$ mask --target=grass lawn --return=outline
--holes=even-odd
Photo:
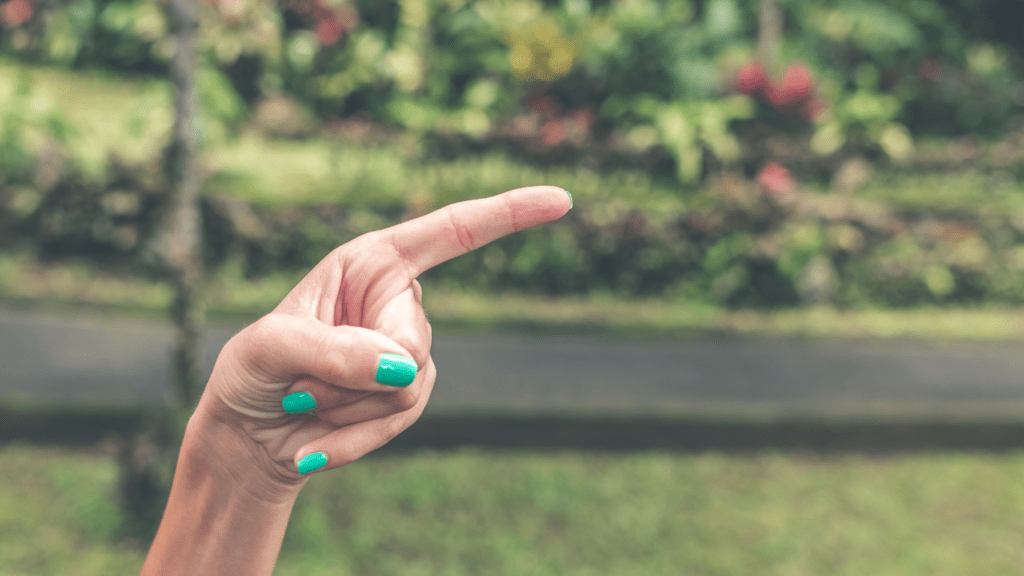
[[[583,453],[541,454],[475,451],[370,457],[343,469],[313,477],[296,505],[275,574],[390,575],[686,574],[703,575],[977,575],[1017,573],[1024,559],[1024,454],[931,454],[879,457],[853,455],[823,458],[800,454],[694,455],[647,453],[610,455]],[[110,491],[117,471],[102,454],[11,444],[0,451],[0,535],[0,575],[99,575],[136,573],[141,565],[145,547],[117,541],[118,514]]]

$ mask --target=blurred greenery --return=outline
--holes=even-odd
[[[723,332],[755,335],[822,336],[889,338],[920,338],[936,340],[1024,341],[1024,312],[1014,307],[919,307],[903,309],[840,310],[833,307],[805,307],[780,310],[731,310],[692,301],[679,301],[662,298],[624,299],[610,294],[552,297],[509,292],[498,294],[474,292],[424,281],[424,304],[435,330],[482,332],[511,329],[597,332],[640,338],[679,337],[701,332]],[[113,316],[129,314],[157,317],[164,315],[173,294],[170,287],[157,281],[106,273],[84,263],[42,264],[25,255],[0,255],[0,303],[10,306],[66,310],[86,308]],[[225,267],[210,278],[205,297],[212,319],[250,322],[275,307],[299,280],[303,272],[279,273],[254,279],[244,277],[237,263]]]
[[[1024,75],[1021,40],[988,14],[1019,14],[1020,6],[1009,0],[973,0],[969,8],[935,0],[890,4],[867,0],[783,1],[784,32],[775,62],[756,63],[757,6],[728,1],[365,0],[219,0],[201,3],[201,87],[207,180],[203,206],[206,264],[212,272],[236,269],[245,280],[296,275],[340,242],[449,203],[540,182],[563,186],[573,192],[578,207],[560,222],[501,241],[431,272],[425,279],[454,292],[658,299],[700,307],[750,309],[831,306],[849,310],[927,306],[1015,306],[1024,302]],[[160,159],[172,119],[166,71],[174,40],[163,8],[156,0],[7,0],[0,37],[0,249],[44,263],[75,259],[147,280],[147,244],[168,186]]]
[[[757,62],[758,4],[729,0],[204,0],[199,3],[205,188],[202,207],[209,301],[214,313],[254,317],[271,308],[316,260],[341,242],[449,203],[543,182],[571,190],[576,208],[557,223],[509,237],[425,275],[425,303],[433,323],[485,329],[513,325],[609,329],[647,337],[692,330],[1024,340],[1024,45],[1019,31],[1024,9],[1016,0],[825,0],[779,0],[785,21],[777,61]],[[928,455],[884,458],[775,455],[525,455],[467,452],[374,458],[313,481],[295,508],[277,573],[592,574],[596,573],[1003,574],[1020,565],[1020,455]],[[0,0],[0,302],[165,311],[172,294],[151,269],[148,244],[168,189],[163,156],[173,118],[167,66],[176,46],[164,3],[157,0]],[[14,445],[0,449],[0,574],[109,574],[138,570],[146,544],[130,539],[113,489],[117,466],[104,456]]]
[[[647,453],[620,455],[576,453],[532,454],[465,450],[453,452],[371,457],[331,473],[313,477],[295,505],[275,574],[662,574],[679,572],[732,575],[768,573],[837,575],[875,573],[906,575],[1012,573],[1022,561],[1020,546],[1023,458],[1018,454],[930,454],[881,457],[777,454],[744,455]],[[112,486],[117,467],[107,455],[22,445],[0,447],[3,470],[0,513],[0,575],[132,573],[140,569],[144,553],[139,542],[122,539]]]

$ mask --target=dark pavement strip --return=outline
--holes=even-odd
[[[865,416],[1024,417],[1024,356],[1019,343],[940,343],[904,340],[851,340],[704,336],[674,341],[647,342],[567,335],[436,335],[432,351],[439,374],[427,415],[481,413],[679,415],[858,417]],[[118,406],[168,402],[171,397],[169,378],[171,328],[160,321],[124,320],[83,314],[65,315],[0,312],[0,403],[25,401]],[[223,344],[244,325],[214,325],[208,330],[206,348],[210,365]]]

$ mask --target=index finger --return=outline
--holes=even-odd
[[[441,263],[476,249],[506,235],[555,220],[566,214],[572,205],[571,195],[563,189],[553,186],[535,186],[517,189],[487,198],[466,201],[450,205],[418,218],[381,231],[389,236],[399,255],[416,269],[416,276]]]

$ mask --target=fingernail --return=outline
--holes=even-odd
[[[316,400],[313,396],[305,392],[298,392],[288,395],[282,399],[282,406],[285,411],[290,414],[295,414],[314,410],[317,406]]]
[[[301,474],[306,474],[321,468],[327,464],[327,456],[322,452],[314,452],[300,459],[297,464],[298,472]]]
[[[573,200],[572,196],[570,192],[566,190],[567,195],[569,196],[570,202],[570,209],[574,208],[573,207]]]
[[[417,368],[415,361],[402,355],[390,353],[383,353],[379,362],[375,381],[379,383],[394,386],[407,386],[412,383],[416,376]]]

